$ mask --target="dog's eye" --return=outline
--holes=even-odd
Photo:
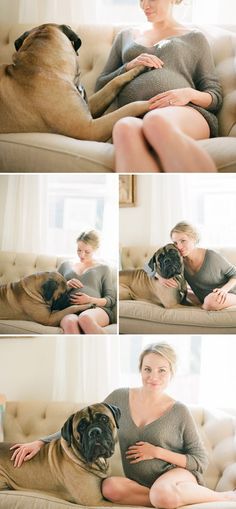
[[[99,421],[104,423],[108,423],[109,419],[109,417],[107,415],[103,414],[98,414],[98,415],[97,417]]]
[[[88,424],[87,420],[85,419],[81,419],[80,424],[79,422],[78,428],[77,428],[79,432],[83,431],[87,428]]]

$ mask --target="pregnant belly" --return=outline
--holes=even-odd
[[[183,75],[169,69],[162,68],[148,71],[140,75],[125,86],[120,93],[118,97],[118,103],[119,107],[134,101],[143,100],[147,100],[160,93],[164,92],[168,90],[188,87],[193,85]]]
[[[71,294],[81,293],[88,295],[92,297],[96,297],[99,298],[100,296],[100,295],[97,290],[88,285],[84,285],[83,287],[79,289],[75,289],[71,290]]]

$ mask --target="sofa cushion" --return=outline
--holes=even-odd
[[[119,307],[120,329],[120,333],[135,334],[178,333],[182,332],[187,333],[197,332],[204,333],[214,333],[214,332],[231,334],[236,333],[236,307],[219,311],[206,311],[196,307],[183,306],[172,309],[167,309],[148,302],[127,300],[128,301],[120,301]]]
[[[114,153],[112,145],[107,143],[88,141],[82,141],[56,134],[34,133],[16,133],[11,134],[0,134],[0,170],[14,172],[33,172],[37,173],[42,171],[50,173],[57,172],[102,172],[102,173],[111,172],[114,164]]]

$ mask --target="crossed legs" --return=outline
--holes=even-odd
[[[78,315],[74,314],[70,314],[66,316],[61,320],[60,325],[63,329],[64,334],[82,334],[80,333],[89,334],[104,334],[103,327],[109,324],[109,318],[106,312],[102,308],[96,307],[98,308],[90,309],[84,311]]]
[[[113,131],[113,138],[115,149],[115,163],[117,172],[158,172],[162,171],[167,172],[216,172],[216,168],[210,156],[197,144],[195,140],[210,138],[210,132],[208,124],[203,116],[196,109],[186,106],[168,106],[170,107],[156,109],[146,114],[143,120],[129,117],[119,120],[115,125]]]
[[[122,505],[136,505],[154,507],[161,509],[175,509],[184,505],[198,503],[216,501],[224,501],[229,500],[236,501],[236,493],[232,491],[224,492],[217,492],[198,484],[192,473],[182,468],[174,468],[160,476],[154,483],[150,489],[140,485],[136,482],[123,477],[111,477],[104,480],[102,486],[102,491],[104,498]]]

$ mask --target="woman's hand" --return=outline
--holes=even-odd
[[[142,53],[137,57],[126,64],[126,71],[130,70],[135,67],[141,65],[143,65],[150,68],[161,68],[164,64],[164,62],[159,58],[154,55],[145,53]]]
[[[11,457],[11,461],[14,461],[14,467],[19,467],[23,464],[22,463],[31,459],[37,454],[43,445],[45,445],[43,441],[39,440],[37,440],[30,443],[20,444],[16,444],[11,447],[10,450],[14,450],[14,452],[12,456]]]
[[[73,304],[85,304],[92,303],[92,297],[91,297],[86,294],[80,293],[76,293],[70,297],[70,302]]]
[[[71,288],[82,288],[83,286],[83,285],[78,279],[74,278],[72,279],[67,281],[67,286]]]
[[[158,280],[162,286],[169,288],[178,288],[179,285],[177,281],[173,278],[171,278],[167,279],[162,277],[158,275]]]
[[[131,465],[132,464],[137,463],[141,461],[154,459],[157,458],[157,447],[147,442],[139,441],[141,442],[138,442],[134,445],[129,447],[126,453],[126,457],[129,461]]]
[[[217,298],[216,299],[219,304],[223,304],[225,302],[226,298],[227,295],[229,290],[228,289],[224,289],[224,287],[220,288],[217,288],[213,289],[213,293],[215,293],[217,294]]]
[[[171,90],[159,94],[150,99],[149,102],[150,105],[149,110],[171,106],[182,106],[187,105],[190,101],[191,103],[192,95],[192,90],[189,86],[188,88],[184,88]]]

